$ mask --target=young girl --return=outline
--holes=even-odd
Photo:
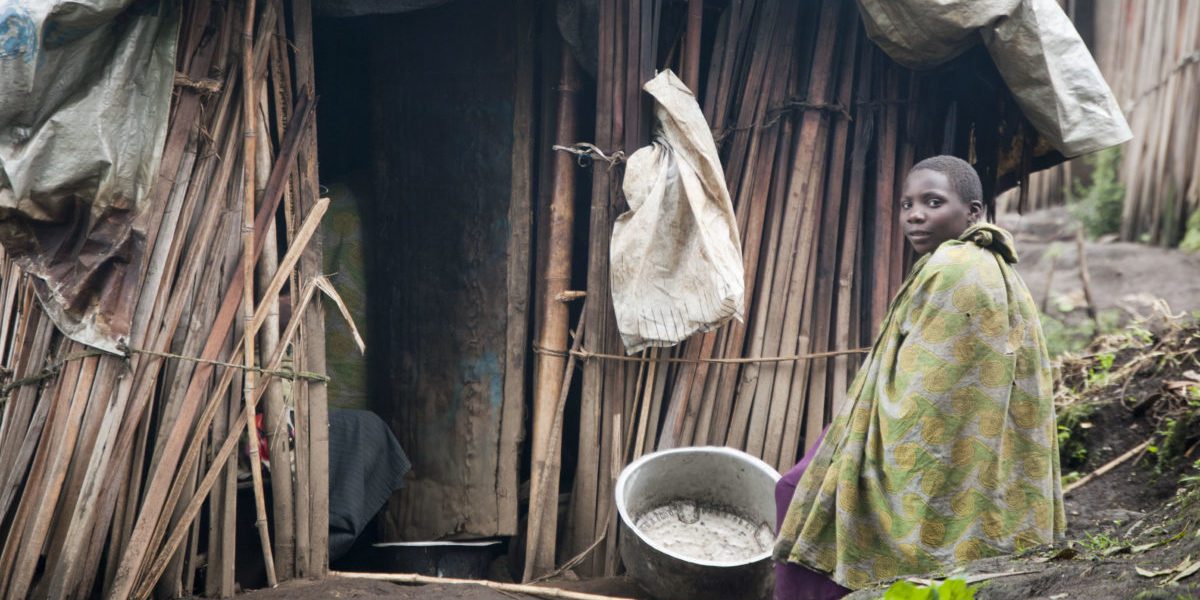
[[[852,590],[901,576],[942,570],[962,562],[1053,541],[1065,527],[1049,359],[1035,304],[1013,266],[1018,261],[1009,232],[982,222],[983,203],[979,177],[968,163],[950,156],[937,156],[915,164],[905,181],[898,213],[907,239],[921,257],[893,301],[877,339],[849,391],[845,404],[811,453],[780,481],[776,494],[781,520],[776,552],[776,600],[839,598]]]

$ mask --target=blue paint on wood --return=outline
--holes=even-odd
[[[37,46],[37,36],[35,24],[25,11],[13,5],[0,10],[0,59],[20,59],[30,63],[35,57]]]

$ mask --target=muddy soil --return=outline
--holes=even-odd
[[[436,585],[412,586],[379,581],[334,577],[320,581],[287,581],[275,589],[250,591],[237,597],[246,600],[312,600],[323,599],[406,600],[540,600],[538,597],[495,590],[480,586],[468,585]],[[548,583],[547,586],[571,591],[641,600],[652,600],[633,582],[624,576],[583,581]]]
[[[1163,298],[1173,311],[1189,314],[1200,309],[1200,254],[1117,241],[1087,241],[1084,246],[1093,297],[1098,311],[1117,310],[1126,319],[1130,309],[1147,315],[1149,302],[1157,298]],[[1083,310],[1070,310],[1068,315],[1059,314],[1056,299],[1067,299],[1069,305],[1082,307],[1083,299],[1078,253],[1075,238],[1077,226],[1064,207],[1023,215],[1002,215],[998,223],[1013,233],[1020,259],[1017,268],[1036,301],[1048,300],[1047,313],[1070,322],[1082,320]]]

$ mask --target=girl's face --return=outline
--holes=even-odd
[[[982,211],[982,203],[978,201],[967,203],[955,192],[946,175],[938,171],[922,169],[910,173],[904,183],[903,193],[900,202],[900,218],[906,237],[918,254],[924,254],[935,250],[942,242],[957,238],[969,227],[977,221]]]

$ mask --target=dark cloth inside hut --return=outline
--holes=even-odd
[[[362,410],[331,409],[329,413],[329,560],[335,560],[345,554],[392,493],[402,487],[404,477],[411,468],[411,463],[390,429],[375,413]]]
[[[798,564],[779,560],[775,565],[775,581],[774,600],[835,600],[848,594],[852,591],[838,584],[824,574],[816,572]],[[775,494],[777,509],[777,530],[781,528],[798,483],[814,458],[815,450],[819,447],[829,429],[827,425],[799,463],[784,475],[777,483]]]

